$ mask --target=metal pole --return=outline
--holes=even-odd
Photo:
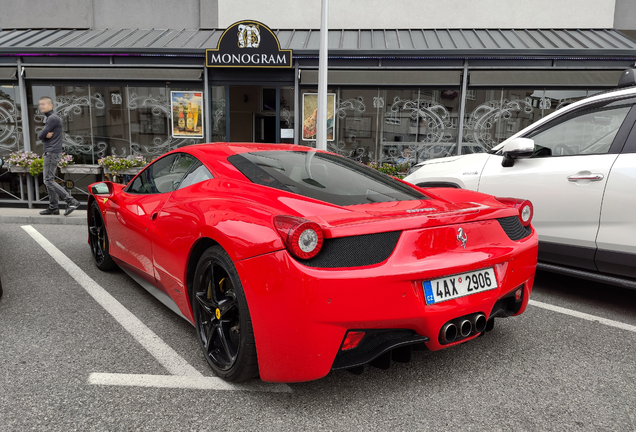
[[[299,74],[299,66],[297,61],[294,67],[294,72],[295,76],[294,83],[294,144],[299,145],[299,138],[301,131],[299,125],[301,124],[300,119],[300,107],[301,99],[300,101]]]
[[[201,116],[201,120],[204,126],[204,136],[207,143],[211,142],[211,129],[210,121],[208,121],[208,117],[211,121],[211,108],[212,106],[210,98],[210,93],[208,77],[208,70],[207,66],[204,66],[204,94],[205,100],[201,108],[202,112]],[[207,113],[210,112],[210,114]]]
[[[468,62],[466,59],[464,63],[464,68],[462,80],[462,87],[460,105],[458,124],[457,147],[457,155],[461,155],[462,148],[463,134],[464,120],[465,106],[467,94],[468,72]]]
[[[19,85],[21,108],[22,125],[24,146],[24,151],[26,152],[31,151],[31,147],[29,129],[30,131],[29,122],[28,107],[25,83],[22,73],[22,63],[20,58],[17,59],[17,68]],[[33,186],[27,175],[25,173],[25,177],[27,185],[27,190],[28,208],[33,208]]]
[[[317,111],[316,140],[316,149],[327,150],[327,93],[328,49],[328,0],[321,0],[321,23],[320,36],[319,59],[319,69],[318,90]]]

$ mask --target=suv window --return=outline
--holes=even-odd
[[[402,201],[427,199],[427,197],[413,188],[362,164],[339,156],[311,151],[263,151],[232,155],[228,159],[241,173],[254,183],[283,190],[337,205],[344,206],[380,202]]]
[[[533,139],[535,143],[535,152],[533,157],[560,156],[575,155],[604,154],[609,152],[615,137],[632,106],[624,106],[615,108],[580,112],[575,116],[559,122],[555,125],[532,132],[526,137]]]
[[[181,153],[177,153],[162,158],[154,162],[141,172],[127,189],[126,191],[130,193],[141,194],[154,194],[171,192],[179,187],[181,180],[191,167],[198,160],[189,154]]]

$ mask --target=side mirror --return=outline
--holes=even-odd
[[[103,183],[98,183],[91,185],[91,193],[94,195],[111,195],[112,192],[111,189],[107,183],[101,182]]]
[[[502,147],[502,151],[504,158],[502,161],[502,167],[513,167],[515,159],[528,158],[534,154],[535,145],[533,139],[523,138],[517,138],[508,142]]]

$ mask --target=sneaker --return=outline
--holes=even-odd
[[[68,216],[69,215],[76,209],[80,206],[80,202],[79,201],[74,199],[72,203],[67,205],[66,212],[65,210],[64,216]]]
[[[39,214],[42,215],[58,215],[60,214],[59,209],[53,209],[47,208],[47,209],[40,212]]]

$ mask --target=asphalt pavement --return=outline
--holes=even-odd
[[[94,265],[86,241],[86,226],[37,224],[31,226],[71,261],[62,265],[18,223],[0,223],[0,273],[5,294],[0,301],[0,431],[50,430],[55,431],[207,430],[226,431],[526,431],[636,431],[636,291],[540,272],[531,299],[601,319],[587,319],[531,305],[523,316],[498,320],[493,331],[470,342],[439,352],[414,352],[411,363],[395,363],[388,371],[367,367],[360,377],[344,371],[331,372],[324,380],[278,387],[256,382],[243,387],[218,388],[198,346],[193,327],[154,298],[121,271],[101,272]],[[158,338],[158,343],[211,383],[209,389],[152,387],[155,377],[171,377],[171,372],[125,326],[132,317]],[[116,320],[86,287],[90,281],[131,315],[125,320]],[[148,377],[151,384],[123,385],[95,383],[94,374],[124,377]]]

